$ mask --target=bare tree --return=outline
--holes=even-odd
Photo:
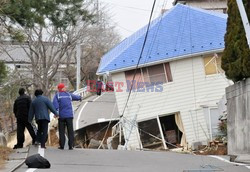
[[[105,7],[104,7],[98,10],[97,12],[98,16],[97,23],[88,27],[85,27],[83,31],[85,33],[84,36],[81,41],[81,82],[85,85],[87,80],[92,80],[96,79],[96,73],[101,57],[120,41],[120,37],[115,30],[115,28],[111,23]],[[76,76],[75,74],[76,70],[75,66],[71,64],[69,60],[67,62],[67,67],[65,71],[64,72],[67,77],[74,88],[75,88]],[[69,52],[69,56],[73,55],[75,57],[75,50]]]
[[[59,27],[55,26],[48,21],[47,21],[46,25],[36,24],[32,27],[27,27],[23,28],[15,24],[15,26],[20,28],[26,37],[26,41],[23,43],[18,43],[27,58],[26,62],[30,65],[26,69],[32,73],[30,76],[26,75],[25,77],[30,79],[34,87],[43,89],[45,95],[49,95],[53,88],[53,79],[59,68],[63,68],[65,64],[70,64],[75,63],[74,56],[72,56],[78,39],[84,40],[85,34],[84,30],[93,24],[93,20],[83,20],[79,19],[83,16],[79,16],[77,25],[73,23],[68,23],[67,27]],[[8,54],[8,46],[2,46],[4,52],[14,61],[17,60],[10,54]],[[91,4],[85,7],[89,10]],[[10,47],[13,45],[9,45]]]
[[[64,71],[64,76],[65,74],[74,88],[75,88],[76,54],[76,44],[80,42],[82,49],[81,64],[81,79],[83,83],[88,79],[95,79],[97,75],[95,75],[101,56],[104,54],[119,41],[119,37],[114,30],[114,26],[110,25],[107,17],[103,11],[101,14],[100,10],[93,9],[90,2],[90,4],[85,4],[85,8],[91,13],[91,16],[97,16],[96,22],[93,24],[93,20],[82,20],[80,15],[76,23],[69,23],[64,27],[58,27],[50,22],[52,21],[45,21],[45,25],[43,24],[36,23],[31,27],[24,27],[14,23],[15,30],[22,31],[22,36],[24,36],[26,41],[22,43],[18,43],[19,48],[21,48],[23,53],[19,54],[23,56],[20,62],[28,64],[26,66],[27,75],[20,75],[20,78],[25,78],[36,88],[40,88],[44,90],[45,95],[49,95],[53,89],[56,74],[59,69]],[[14,45],[2,45],[2,50],[12,60],[15,65],[18,64],[16,58],[17,54],[11,54],[8,49]],[[9,22],[5,25],[9,27]],[[31,76],[27,73],[33,74]]]

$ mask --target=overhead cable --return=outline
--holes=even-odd
[[[144,50],[148,35],[150,26],[153,13],[156,1],[157,0],[154,0],[154,1],[151,12],[149,20],[147,29],[143,44],[141,52],[137,63],[135,71],[133,77],[132,82],[135,78],[135,77],[138,67],[140,63],[140,61],[142,57],[143,52]],[[129,90],[129,94],[124,107],[122,114],[120,117],[124,117],[123,116],[128,103],[129,99],[131,95],[132,89],[134,85],[134,83],[133,81]]]

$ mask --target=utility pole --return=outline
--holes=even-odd
[[[81,46],[79,38],[77,41],[76,50],[77,65],[76,68],[77,66],[76,75],[76,90],[79,90],[80,86],[80,81],[81,77],[80,73],[81,61]]]
[[[250,48],[250,27],[249,22],[244,6],[242,1],[244,0],[236,0],[237,2],[238,8],[240,12],[241,17],[243,24],[246,34],[246,36],[249,48]]]

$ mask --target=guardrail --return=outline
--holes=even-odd
[[[87,91],[88,89],[86,85],[85,87],[84,87],[73,92],[73,94],[77,94],[81,96],[82,98],[86,97],[88,93]]]

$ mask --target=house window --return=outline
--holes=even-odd
[[[204,60],[205,74],[208,75],[216,74],[220,73],[224,73],[224,72],[221,67],[221,56],[219,56],[216,54],[213,56],[208,56],[204,57]]]
[[[163,63],[165,64],[160,64],[142,68],[138,69],[137,69],[135,78],[133,79],[133,77],[135,73],[135,70],[126,71],[125,73],[128,89],[130,85],[131,87],[132,79],[133,81],[133,88],[137,88],[139,86],[140,88],[146,86],[150,86],[155,84],[160,83],[172,82],[173,80],[169,63]],[[140,84],[141,82],[142,84],[142,85]]]
[[[171,82],[173,81],[170,67],[169,63],[166,63],[162,64],[146,67],[142,69],[143,73],[144,82],[148,82],[153,83],[161,82],[162,83]]]
[[[167,79],[166,81],[166,77],[165,72],[163,64],[159,64],[159,65],[150,66],[146,68],[148,70],[148,74],[149,80],[151,83],[155,83],[159,82],[166,83]]]
[[[143,82],[141,75],[141,69],[137,69],[136,71],[136,75],[135,72],[135,70],[126,71],[125,74],[127,85],[128,89],[130,89],[133,85],[133,89],[137,88],[137,84],[140,82]],[[135,73],[135,77],[133,81],[133,79]]]
[[[163,147],[163,143],[162,143],[160,131],[159,126],[157,122],[157,119],[151,119],[146,121],[138,122],[140,139],[142,144],[143,148],[153,149],[161,147],[161,148]],[[161,139],[156,139],[159,138]]]
[[[169,63],[165,63],[164,66],[165,64],[165,69],[167,77],[168,82],[172,82],[173,81],[170,67]]]

